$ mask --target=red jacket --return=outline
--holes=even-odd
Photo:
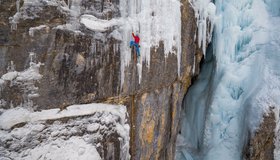
[[[132,35],[134,39],[135,43],[139,44],[140,40],[140,38],[139,37],[134,35],[134,33],[132,33]]]

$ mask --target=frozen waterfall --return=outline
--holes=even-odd
[[[178,136],[177,141],[177,148],[176,159],[180,160],[185,159],[190,160],[194,159],[213,160],[241,160],[243,157],[242,152],[248,137],[248,132],[254,132],[257,128],[262,120],[263,114],[269,111],[269,107],[275,107],[275,111],[279,112],[280,104],[280,69],[280,0],[215,0],[216,12],[215,25],[213,39],[213,48],[209,46],[207,55],[200,75],[195,83],[190,89],[185,98],[184,107],[184,113],[182,116],[181,132]],[[276,148],[274,152],[275,159],[280,159],[279,149],[280,143],[275,141]]]
[[[129,43],[132,39],[131,32],[139,33],[141,39],[140,44],[141,48],[140,49],[141,58],[140,63],[138,66],[139,79],[139,83],[141,82],[142,68],[142,62],[148,66],[150,65],[150,52],[152,47],[158,48],[160,42],[164,43],[164,53],[166,57],[170,54],[176,54],[178,61],[178,74],[180,73],[181,53],[181,20],[180,1],[178,0],[124,0],[120,0],[120,7],[121,15],[124,20],[121,30],[123,41],[121,48],[121,83],[123,84],[125,79],[124,72],[125,68],[131,60],[131,50],[129,47]]]

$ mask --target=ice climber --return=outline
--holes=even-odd
[[[137,33],[136,36],[133,32],[132,35],[134,39],[134,41],[130,41],[130,47],[135,46],[136,48],[136,52],[138,58],[140,55],[140,48],[139,50],[140,44],[139,46],[140,39]]]

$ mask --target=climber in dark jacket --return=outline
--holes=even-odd
[[[136,51],[138,58],[140,55],[140,48],[139,50],[140,44],[139,46],[140,39],[137,33],[135,36],[133,32],[132,35],[134,39],[134,41],[130,41],[130,47],[135,46],[136,47]]]

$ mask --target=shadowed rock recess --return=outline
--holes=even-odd
[[[193,10],[187,1],[182,1],[181,12],[182,29],[181,34],[182,52],[181,57],[180,76],[178,76],[177,55],[171,54],[165,57],[163,43],[151,48],[151,57],[149,67],[143,62],[141,83],[139,84],[137,67],[133,60],[126,67],[124,71],[125,78],[121,87],[121,54],[120,46],[122,41],[111,36],[115,26],[104,32],[97,32],[89,30],[83,25],[79,23],[75,29],[68,29],[66,24],[76,17],[67,8],[67,2],[57,0],[56,4],[48,5],[39,0],[37,5],[24,8],[23,0],[19,1],[20,12],[24,10],[25,18],[18,19],[15,27],[11,26],[11,18],[17,13],[17,0],[1,0],[0,5],[0,75],[6,74],[12,60],[16,71],[22,71],[29,67],[30,57],[30,52],[35,53],[34,61],[44,63],[40,68],[41,80],[34,83],[38,88],[39,97],[33,97],[32,102],[37,112],[44,109],[59,108],[63,109],[67,106],[74,104],[81,104],[97,102],[116,104],[125,104],[129,113],[130,135],[130,151],[131,159],[139,160],[154,159],[174,159],[175,143],[178,130],[179,119],[183,97],[191,83],[191,78],[199,73],[199,63],[202,57],[202,52],[198,48],[194,39],[196,31],[196,24]],[[91,14],[98,18],[109,20],[113,18],[120,17],[119,0],[104,1],[96,0],[81,0],[81,13]],[[7,108],[25,103],[24,90],[16,85],[8,85],[1,89],[0,97],[6,102],[2,107]],[[110,159],[110,156],[106,156],[106,151],[102,151],[101,156],[105,159]],[[117,138],[111,137],[113,144],[118,147]],[[196,72],[192,73],[194,64],[196,64]],[[102,145],[106,145],[106,141],[102,141]],[[31,30],[32,26],[38,29]],[[119,136],[115,133],[110,136]],[[113,154],[121,154],[117,151]]]

